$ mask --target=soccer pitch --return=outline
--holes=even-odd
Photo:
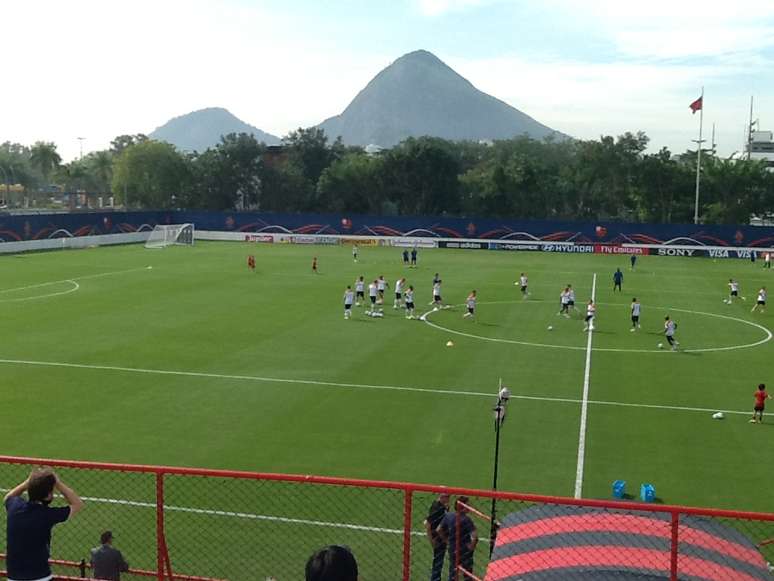
[[[152,250],[131,246],[0,257],[0,306],[5,334],[0,359],[3,381],[1,435],[5,454],[75,459],[343,476],[490,488],[494,445],[492,407],[500,377],[514,394],[502,432],[499,486],[503,490],[572,496],[579,488],[585,498],[609,498],[612,480],[625,479],[634,493],[641,482],[653,483],[662,502],[767,511],[772,505],[762,486],[769,481],[774,458],[774,423],[749,424],[756,384],[768,382],[773,350],[770,313],[750,313],[759,286],[772,284],[772,272],[746,261],[642,257],[630,273],[628,257],[420,249],[418,269],[405,269],[396,248],[360,248],[359,263],[353,263],[351,248],[199,242],[196,246]],[[407,320],[401,310],[393,310],[391,288],[386,295],[383,319],[366,317],[357,306],[351,320],[344,320],[342,293],[361,273],[367,282],[382,274],[392,284],[402,276],[415,287],[419,314],[428,312],[434,273],[442,275],[444,300],[455,307],[430,313],[425,321]],[[677,320],[681,352],[659,351],[665,314]],[[597,318],[591,341],[583,331],[583,311],[596,274]],[[568,283],[576,289],[578,312],[568,319],[557,316],[559,292]],[[642,329],[630,333],[629,304],[634,296],[642,303]],[[465,296],[476,288],[479,301],[475,320],[463,319]],[[731,277],[739,279],[745,301],[724,305]],[[522,270],[528,274],[531,295],[524,301],[514,283]],[[612,293],[614,268],[624,270],[623,293]],[[257,273],[247,271],[246,255],[256,255]],[[320,274],[311,273],[312,256],[318,256]],[[712,420],[712,413],[723,410],[725,420]]]

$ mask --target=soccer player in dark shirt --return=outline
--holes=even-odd
[[[620,268],[617,268],[613,276],[614,284],[613,292],[615,292],[616,288],[619,292],[622,292],[622,288],[623,274],[620,270]]]

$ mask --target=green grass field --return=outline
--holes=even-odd
[[[421,250],[419,269],[403,269],[397,248],[362,248],[356,265],[348,247],[198,243],[195,247],[152,250],[132,246],[0,257],[0,308],[4,338],[0,356],[3,453],[11,455],[329,475],[487,488],[491,485],[494,439],[491,410],[500,377],[513,393],[501,442],[500,489],[572,496],[576,486],[587,341],[580,313],[567,320],[556,316],[560,289],[569,282],[577,289],[579,308],[588,300],[596,272],[598,311],[590,361],[582,496],[609,499],[612,480],[624,479],[635,494],[643,481],[653,483],[662,502],[764,511],[773,507],[767,489],[774,460],[774,422],[749,425],[755,385],[770,381],[774,341],[769,341],[772,313],[750,313],[758,286],[774,284],[773,273],[745,261],[643,257],[630,273],[627,257],[437,250]],[[371,279],[382,274],[392,283],[403,275],[415,286],[420,312],[427,312],[433,273],[444,278],[444,299],[458,306],[430,314],[427,324],[393,310],[389,292],[383,319],[366,318],[357,307],[351,321],[343,319],[342,292],[360,273]],[[664,315],[675,317],[683,353],[659,350]],[[473,287],[480,294],[476,321],[463,319],[461,303]],[[642,330],[630,334],[629,303],[635,295],[643,305]],[[724,305],[728,277],[739,278],[746,301]],[[529,273],[531,296],[523,301],[513,283],[521,270]],[[624,294],[612,293],[612,273],[618,265],[625,271]],[[207,496],[193,492],[179,502],[208,506]],[[246,254],[256,254],[257,274],[247,271]],[[400,527],[401,498],[395,497],[395,527]],[[320,274],[311,273],[311,257],[320,259]],[[728,412],[721,422],[710,417],[718,409]],[[138,495],[152,500],[152,486]]]

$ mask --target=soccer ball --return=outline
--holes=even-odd
[[[658,348],[661,349],[663,348],[663,343],[658,343]]]
[[[551,331],[553,328],[550,324],[547,328],[548,331]]]
[[[437,312],[439,310],[438,307],[434,307],[433,310],[435,312]]]
[[[724,413],[722,412],[717,412],[716,414],[715,412],[712,416],[713,419],[720,420],[724,419]]]

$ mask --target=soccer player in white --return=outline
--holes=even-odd
[[[358,261],[358,246],[355,244],[353,244],[352,249],[353,260],[356,264]]]
[[[397,309],[402,307],[403,293],[403,289],[406,282],[406,278],[402,278],[396,281],[395,292],[395,296],[393,308]]]
[[[525,273],[522,272],[519,278],[519,284],[523,299],[526,299],[529,294],[528,289],[528,278]]]
[[[361,301],[365,303],[365,297],[364,293],[365,287],[364,278],[362,275],[355,281],[356,301],[356,306],[361,306]]]
[[[674,335],[677,327],[675,321],[671,320],[669,316],[665,316],[664,333],[668,342],[671,346],[672,351],[676,351],[679,344],[676,340]]]
[[[472,290],[468,296],[466,302],[467,312],[463,316],[463,318],[472,318],[475,316],[476,298],[476,290]]]
[[[347,286],[344,295],[344,316],[345,320],[350,318],[352,313],[351,309],[354,301],[354,294],[350,286]]]
[[[415,307],[414,302],[414,290],[413,286],[409,286],[405,293],[406,319],[414,319],[414,311]]]
[[[379,295],[378,302],[379,304],[383,304],[384,300],[384,294],[385,290],[390,284],[385,280],[383,275],[380,275],[377,281],[378,297]]]
[[[441,293],[441,286],[442,282],[439,278],[433,285],[433,304],[435,309],[442,308],[443,305]]]
[[[430,306],[434,305],[435,301],[435,287],[437,283],[440,283],[440,280],[439,273],[435,273],[432,283],[433,295],[433,299],[429,304]]]
[[[596,307],[593,300],[589,300],[586,309],[586,314],[583,331],[594,331],[594,320],[596,312]]]
[[[630,310],[631,308],[631,315],[632,327],[629,332],[633,332],[640,328],[640,323],[639,321],[641,309],[641,305],[635,296],[632,300]]]
[[[560,294],[560,305],[561,307],[559,313],[556,315],[563,315],[569,319],[568,307],[569,309],[569,303],[570,291],[569,287],[565,287]]]
[[[729,286],[729,297],[726,303],[730,305],[735,297],[736,299],[739,295],[739,283],[734,279],[729,279],[728,288]]]
[[[376,311],[376,307],[378,292],[378,285],[376,280],[369,284],[368,288],[369,292],[370,305],[370,309],[368,312],[372,313]]]
[[[757,299],[756,303],[751,310],[752,313],[760,308],[761,313],[765,312],[765,308],[767,296],[767,292],[765,287],[761,287],[761,288],[758,292]]]
[[[567,285],[568,299],[568,309],[576,310],[575,303],[576,298],[575,291],[571,285]],[[569,311],[568,314],[569,317]]]

